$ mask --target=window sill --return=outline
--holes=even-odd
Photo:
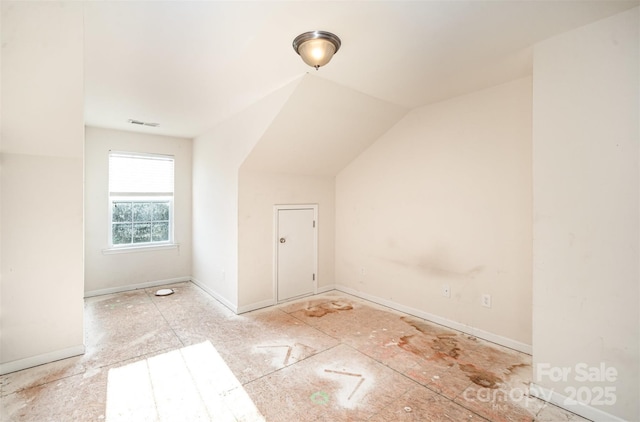
[[[102,250],[102,253],[106,255],[111,254],[132,253],[141,252],[149,252],[153,251],[175,249],[179,249],[179,244],[173,243],[171,244],[151,245],[123,247],[117,247],[105,249]]]

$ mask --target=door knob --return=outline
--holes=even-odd
[[[286,241],[287,240],[283,237],[279,239],[280,243],[285,243]]]

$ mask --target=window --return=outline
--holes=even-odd
[[[109,157],[110,235],[110,246],[115,247],[129,247],[173,243],[174,158],[170,156],[132,153],[110,152]]]

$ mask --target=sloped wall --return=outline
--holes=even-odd
[[[275,303],[273,265],[274,243],[273,206],[277,204],[318,204],[319,247],[317,285],[319,292],[334,287],[334,252],[335,174],[358,155],[399,120],[407,112],[404,108],[393,105],[315,76],[306,75],[241,166],[239,181],[239,295],[240,311],[246,311]]]
[[[240,166],[300,81],[296,80],[270,95],[243,112],[193,140],[193,173],[192,184],[193,205],[192,228],[193,248],[192,269],[193,281],[234,311],[238,310],[238,173]]]
[[[513,347],[531,352],[531,78],[526,78],[414,110],[336,176],[336,282],[339,288]],[[481,294],[491,294],[491,308],[481,306]],[[443,285],[449,285],[451,298],[442,295]]]

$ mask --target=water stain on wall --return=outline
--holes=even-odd
[[[456,267],[450,263],[453,262],[445,251],[439,251],[429,255],[417,256],[411,260],[404,259],[390,258],[386,256],[378,258],[391,263],[406,268],[410,268],[429,275],[444,278],[474,278],[484,271],[485,265],[477,265],[473,267],[464,269]]]
[[[467,269],[451,268],[445,263],[431,256],[424,256],[419,258],[416,265],[420,270],[429,274],[444,277],[470,277],[472,278],[476,276],[484,270],[484,266],[480,265]]]
[[[326,303],[309,308],[305,309],[305,315],[309,317],[322,317],[328,314],[343,311],[353,310],[353,306],[346,302],[336,301]]]

